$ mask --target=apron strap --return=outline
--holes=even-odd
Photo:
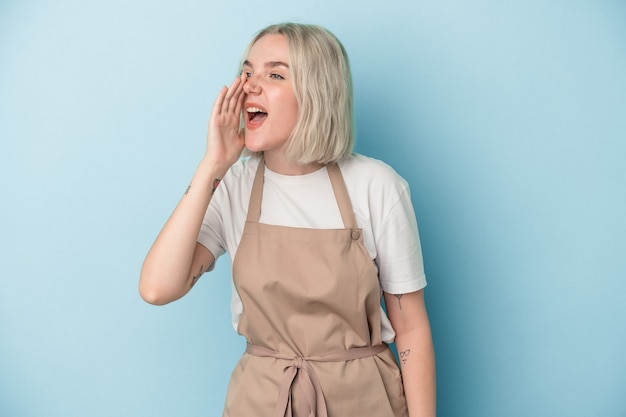
[[[304,357],[296,357],[280,353],[262,346],[247,344],[246,352],[254,356],[275,358],[290,361],[285,367],[274,417],[289,417],[293,416],[292,405],[292,389],[296,375],[300,374],[299,383],[300,393],[306,401],[300,402],[300,406],[304,408],[295,414],[299,416],[329,417],[320,382],[310,362],[333,362],[348,361],[377,355],[389,347],[385,344],[350,349],[343,351],[338,351],[316,356]]]
[[[327,168],[330,179],[343,222],[346,229],[357,229],[358,227],[351,202],[342,173],[337,163],[327,165]]]
[[[338,164],[333,163],[326,166],[332,187],[344,225],[345,229],[358,229],[355,215],[345,183],[344,179]],[[247,215],[247,222],[258,222],[260,217],[264,179],[265,163],[263,157],[261,157],[257,169],[253,183],[250,198]]]
[[[261,156],[257,169],[253,183],[250,198],[247,215],[247,221],[250,222],[258,223],[260,216],[262,197],[264,177],[265,164],[263,156]]]

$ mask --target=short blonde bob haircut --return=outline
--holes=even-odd
[[[291,160],[301,164],[316,163],[326,164],[339,161],[351,155],[354,143],[353,95],[351,74],[347,54],[343,46],[337,38],[327,30],[317,25],[290,23],[282,23],[269,26],[259,32],[248,45],[244,56],[245,60],[252,46],[265,35],[280,34],[286,38],[289,47],[290,69],[294,90],[299,107],[298,119],[289,139],[286,144],[286,156]]]

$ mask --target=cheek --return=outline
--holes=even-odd
[[[296,107],[295,107],[292,112],[291,117],[291,123],[294,128],[297,123],[299,114],[298,112],[298,108]]]
[[[273,96],[274,102],[276,103],[280,103],[280,109],[278,112],[281,116],[278,123],[291,132],[297,123],[299,115],[299,107],[295,95],[290,91],[282,91],[281,93]]]
[[[294,98],[290,104],[290,113],[289,111],[291,124],[292,124],[294,128],[297,122],[299,114],[299,109],[297,101],[296,102]]]

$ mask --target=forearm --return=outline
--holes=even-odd
[[[394,295],[385,293],[385,299],[388,313],[396,334],[395,342],[398,353],[403,379],[403,383],[410,417],[436,417],[436,376],[434,351],[429,321],[425,306],[423,290],[418,292]]]
[[[396,343],[403,377],[403,381],[410,417],[436,417],[436,380],[434,350],[430,333],[430,329],[413,329],[412,331],[396,336]]]
[[[212,253],[196,242],[203,219],[214,191],[232,164],[237,161],[244,147],[244,134],[239,129],[242,107],[245,96],[243,91],[244,75],[235,78],[230,87],[223,86],[214,103],[208,127],[206,152],[187,190],[155,241],[146,257],[141,272],[139,290],[142,297],[147,301],[154,304],[165,304],[181,297],[188,292],[200,275],[207,270],[214,259]]]
[[[155,304],[165,304],[181,297],[187,293],[199,275],[206,271],[209,265],[201,265],[192,267],[198,234],[206,211],[216,186],[223,177],[228,167],[202,161],[199,166],[188,188],[164,226],[147,255],[141,270],[139,289],[142,296],[146,301]]]

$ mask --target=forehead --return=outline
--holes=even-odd
[[[247,64],[253,66],[262,66],[269,62],[283,62],[289,64],[289,48],[287,40],[282,34],[266,34],[255,42],[250,49],[246,58]]]

